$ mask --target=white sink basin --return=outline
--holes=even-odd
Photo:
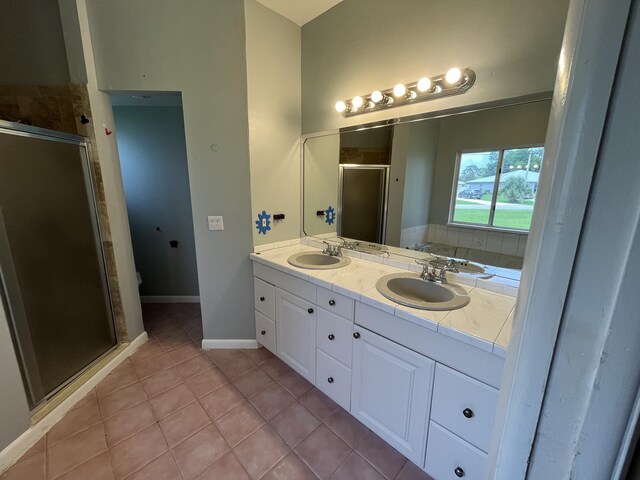
[[[350,264],[351,262],[350,258],[344,256],[340,257],[330,256],[322,253],[310,251],[312,252],[302,252],[291,255],[288,259],[288,263],[299,268],[324,270],[325,269],[331,269],[340,268]]]
[[[400,273],[382,276],[376,283],[377,290],[385,297],[399,304],[419,309],[440,311],[457,309],[465,306],[470,302],[470,298],[465,290],[457,284],[442,284],[421,279],[418,273]]]

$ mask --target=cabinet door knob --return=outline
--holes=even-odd
[[[467,418],[471,418],[474,416],[474,412],[470,409],[469,408],[465,408],[462,413]]]
[[[309,314],[313,314],[314,310],[311,308],[309,308],[308,311]]]
[[[335,337],[334,334],[329,334],[328,337],[329,340],[332,341],[336,338]]]
[[[354,332],[353,334],[353,338],[358,339],[359,339],[361,335],[360,334],[359,332]]]
[[[329,300],[329,302],[328,302],[330,306],[335,306],[336,303],[335,300],[331,299],[333,300]]]
[[[457,466],[454,470],[455,475],[458,477],[462,478],[465,474],[464,470],[462,468],[458,467]]]
[[[261,332],[261,335],[265,335],[266,333],[265,329],[264,331],[263,329]]]
[[[264,302],[265,301],[265,297],[263,296],[261,296],[260,299],[261,302]]]
[[[333,383],[334,381],[333,377],[330,377],[327,379],[328,383]]]

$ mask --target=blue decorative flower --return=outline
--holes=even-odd
[[[329,206],[329,207],[325,212],[325,222],[330,225],[334,223],[336,215],[333,207]]]
[[[271,215],[267,214],[265,210],[258,214],[258,219],[255,223],[260,235],[260,233],[266,235],[269,230],[271,230],[270,219]]]

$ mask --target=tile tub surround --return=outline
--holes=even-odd
[[[499,356],[504,358],[510,335],[510,325],[505,329],[506,323],[512,320],[512,313],[515,306],[515,298],[477,286],[476,278],[465,278],[461,275],[448,274],[451,281],[462,284],[472,298],[469,305],[461,309],[441,312],[415,309],[400,305],[387,299],[380,294],[375,287],[376,280],[386,274],[404,272],[410,267],[403,269],[388,264],[389,259],[375,256],[382,264],[356,257],[352,258],[351,264],[338,269],[319,271],[294,267],[287,263],[288,257],[295,253],[312,250],[311,246],[296,244],[250,255],[252,260],[349,297],[390,314]]]
[[[10,469],[0,475],[0,480],[112,480],[116,479],[197,480],[223,479],[228,480],[311,480],[321,478],[341,479],[432,480],[392,448],[377,439],[370,431],[264,348],[253,350],[228,349],[203,351],[198,348],[202,336],[199,313],[193,304],[145,304],[143,310],[149,341],[84,398]],[[232,366],[238,364],[250,367],[238,376]]]

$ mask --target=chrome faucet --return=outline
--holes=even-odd
[[[339,246],[342,248],[345,248],[349,250],[353,250],[355,251],[360,243],[357,241],[350,242],[345,239],[345,238],[338,236],[337,238],[343,243]]]
[[[453,259],[448,259],[445,264],[441,258],[436,257],[436,259],[426,262],[419,260],[415,261],[424,268],[420,274],[420,278],[424,280],[445,284],[448,283],[446,276],[446,272],[449,271],[456,273],[460,273],[457,267],[457,262]],[[428,268],[431,266],[431,270]]]
[[[337,257],[342,257],[342,247],[339,245],[334,245],[330,244],[326,241],[323,240],[323,243],[327,246],[323,249],[322,253],[330,256]]]

